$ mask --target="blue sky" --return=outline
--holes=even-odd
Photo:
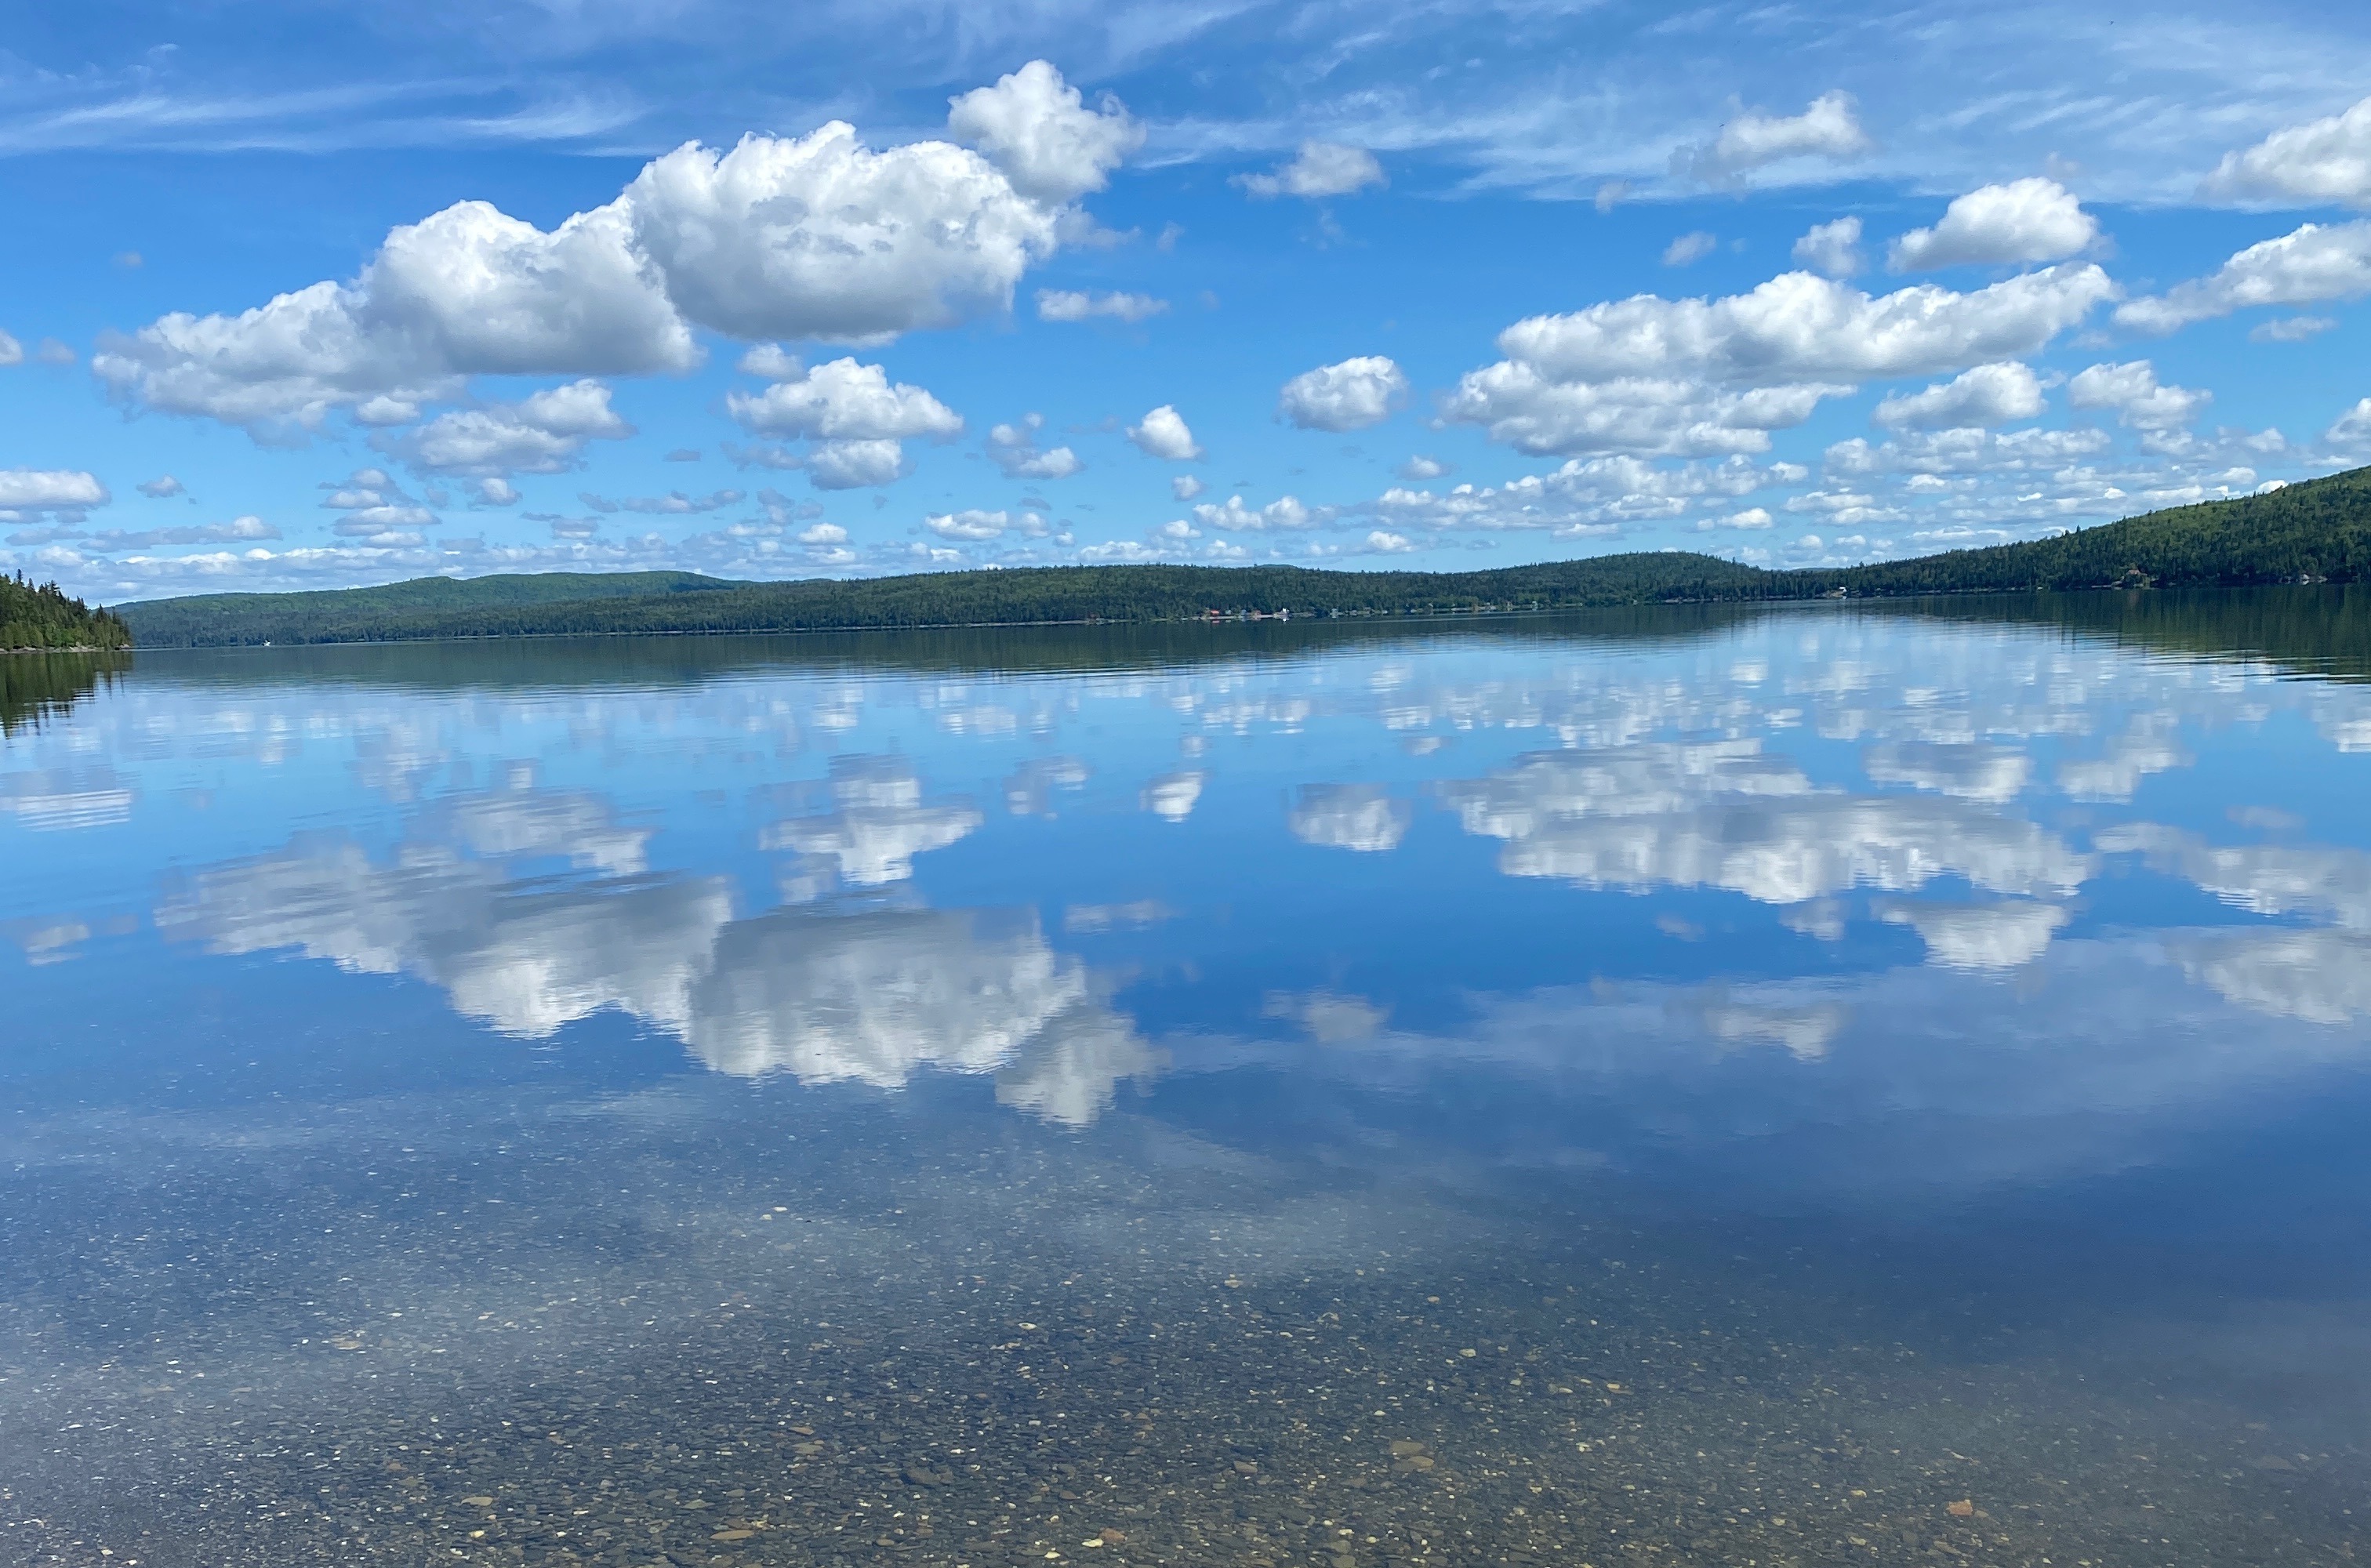
[[[2341,6],[2105,6],[1466,5],[825,5],[497,4],[39,7],[0,42],[0,563],[104,600],[522,570],[675,568],[758,578],[1136,559],[1466,567],[1678,547],[1781,565],[1898,556],[2034,534],[2371,462],[2371,392],[2359,306],[2371,281],[2371,16]]]

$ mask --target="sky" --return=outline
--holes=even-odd
[[[2023,538],[2371,463],[2371,11],[2331,4],[1995,5],[1266,4],[743,4],[736,0],[495,0],[173,6],[100,0],[12,18],[0,62],[0,566],[102,602],[528,571],[686,570],[745,579],[1142,560],[1467,570],[1628,550],[1692,549],[1770,566],[1833,564]]]

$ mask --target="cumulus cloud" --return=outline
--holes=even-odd
[[[1385,184],[1385,175],[1377,158],[1364,148],[1314,140],[1301,142],[1295,158],[1270,172],[1235,176],[1233,182],[1254,198],[1263,200],[1287,196],[1315,200],[1353,194],[1368,187]]]
[[[2040,382],[2032,371],[2020,362],[2003,362],[1974,366],[1949,382],[1931,385],[1921,392],[1889,397],[1875,409],[1874,418],[1880,424],[1903,428],[1931,429],[1973,426],[1989,427],[2035,418],[2045,407]]]
[[[457,395],[463,378],[471,374],[630,374],[688,369],[699,360],[689,328],[662,294],[648,262],[634,250],[630,222],[618,203],[574,216],[549,234],[473,201],[394,230],[353,283],[319,282],[237,315],[169,314],[133,334],[105,337],[92,370],[116,395],[143,407],[241,425],[260,433],[317,426],[331,409],[344,406],[392,423],[416,418],[420,402]]]
[[[1542,530],[1562,538],[1611,536],[1630,523],[1680,518],[1697,504],[1729,502],[1769,485],[1800,483],[1810,471],[1787,463],[1760,467],[1739,455],[1716,464],[1658,465],[1628,455],[1569,460],[1549,475],[1527,475],[1498,486],[1457,485],[1444,494],[1394,486],[1378,500],[1374,509],[1394,525],[1487,532]]]
[[[726,151],[689,144],[650,162],[616,200],[543,232],[481,202],[466,202],[393,232],[352,282],[321,282],[239,314],[169,314],[134,333],[104,339],[92,368],[118,397],[138,407],[217,420],[276,439],[314,430],[332,409],[346,409],[366,423],[411,423],[426,402],[454,398],[475,374],[606,375],[687,371],[699,362],[695,327],[738,338],[869,342],[1006,308],[1025,269],[1057,248],[1067,215],[1060,203],[1097,184],[1139,134],[1123,111],[1093,112],[1041,62],[956,102],[954,122],[987,153],[928,139],[876,152],[837,121],[796,139],[749,134]]]
[[[1172,477],[1171,485],[1174,499],[1179,502],[1188,502],[1201,494],[1206,487],[1200,478],[1188,474],[1182,474]]]
[[[473,500],[478,504],[495,507],[503,507],[516,504],[522,498],[521,493],[504,478],[497,476],[487,476],[479,479],[473,487]]]
[[[794,379],[803,374],[804,364],[799,356],[776,343],[765,342],[752,346],[738,360],[736,367],[741,373],[773,381]]]
[[[57,512],[74,513],[110,503],[111,497],[106,486],[92,474],[81,470],[0,469],[0,511],[21,513]]]
[[[1036,443],[1036,433],[1043,424],[1042,415],[1032,412],[1017,423],[1002,423],[990,428],[987,446],[990,459],[1007,478],[1049,479],[1068,478],[1086,467],[1069,445],[1040,449]]]
[[[1675,237],[1661,253],[1661,263],[1668,267],[1685,267],[1711,253],[1719,245],[1717,236],[1706,231],[1693,231]]]
[[[1127,438],[1147,455],[1166,461],[1193,461],[1203,456],[1203,448],[1196,443],[1187,424],[1172,405],[1162,405],[1149,411],[1139,424],[1127,428]]]
[[[976,153],[941,142],[919,142],[877,153],[859,143],[852,126],[834,121],[795,141],[749,134],[727,153],[691,144],[652,162],[627,190],[636,243],[664,280],[667,296],[687,318],[731,336],[868,342],[1009,307],[1012,288],[1026,267],[1056,248],[1057,219]]]
[[[1536,455],[1613,452],[1685,455],[1765,450],[1771,431],[1800,424],[1822,398],[1845,394],[1853,381],[1942,372],[2030,353],[2076,324],[2116,288],[2096,264],[2063,264],[1964,293],[1918,284],[1879,297],[1807,272],[1785,273],[1740,296],[1673,300],[1644,294],[1568,314],[1527,317],[1498,335],[1503,362],[1466,374],[1441,407],[1444,418],[1486,426],[1495,438]]]
[[[181,482],[173,476],[168,474],[152,480],[140,483],[135,487],[140,493],[154,499],[165,499],[185,494],[185,489]]]
[[[2341,203],[2361,207],[2371,204],[2371,98],[2365,98],[2342,113],[2278,131],[2251,147],[2226,154],[2215,171],[2201,183],[2201,194],[2211,199],[2254,203]]]
[[[1223,503],[1201,503],[1192,508],[1195,520],[1207,528],[1231,532],[1284,532],[1303,531],[1322,526],[1336,515],[1333,508],[1312,508],[1290,494],[1256,510],[1245,505],[1241,496],[1232,496]]]
[[[1794,158],[1817,157],[1840,161],[1857,157],[1874,147],[1857,121],[1851,97],[1833,90],[1814,99],[1802,114],[1785,118],[1748,111],[1727,122],[1711,141],[1681,147],[1673,152],[1671,165],[1673,175],[1708,184],[1732,183],[1756,168]]]
[[[949,513],[926,516],[923,525],[938,537],[959,542],[982,542],[1001,537],[1009,533],[1026,537],[1043,537],[1048,531],[1044,516],[1032,512],[1011,513],[1001,509],[991,511],[970,509]]]
[[[2159,384],[2150,361],[2095,364],[2077,374],[2068,382],[2068,402],[2076,409],[2115,409],[2122,424],[2144,431],[2166,431],[2190,423],[2212,398],[2212,393]]]
[[[1409,389],[1408,379],[1395,362],[1384,356],[1359,356],[1301,374],[1284,384],[1279,396],[1278,412],[1298,428],[1343,432],[1380,424],[1405,399]]]
[[[1793,245],[1791,255],[1798,266],[1831,278],[1843,279],[1855,275],[1864,268],[1865,260],[1859,248],[1863,232],[1862,220],[1856,216],[1848,216],[1812,227]]]
[[[1078,323],[1101,317],[1134,324],[1167,311],[1169,302],[1145,294],[1117,292],[1098,294],[1073,291],[1040,290],[1035,296],[1039,318],[1049,322]]]
[[[2371,220],[2331,225],[2306,224],[2291,233],[2236,252],[2216,272],[2181,283],[2161,295],[2129,301],[2115,311],[2117,325],[2157,335],[2247,308],[2273,306],[2300,306],[2327,301],[2356,298],[2371,292]]]
[[[907,471],[902,444],[892,439],[828,441],[817,444],[806,455],[804,466],[810,483],[822,490],[885,486],[902,478]]]
[[[1068,84],[1053,65],[1038,59],[987,86],[950,99],[949,130],[957,140],[981,150],[1024,196],[1043,204],[1060,207],[1105,186],[1110,172],[1143,143],[1145,132],[1117,101],[1107,94],[1097,110],[1086,108],[1080,89]]]
[[[892,441],[912,437],[949,440],[962,433],[963,420],[922,387],[889,382],[885,369],[846,357],[812,367],[795,378],[775,382],[759,394],[729,393],[726,401],[729,415],[754,434],[828,440]]]
[[[5,331],[0,331],[0,367],[12,366],[21,363],[25,356],[21,344],[17,340]]]
[[[2042,177],[2030,177],[2006,183],[1986,186],[1953,200],[1937,225],[1911,230],[1892,242],[1889,262],[1893,271],[1924,271],[1959,265],[1986,265],[2056,261],[2081,252],[2098,240],[2098,220],[2082,209],[2076,198],[2057,182]]]
[[[397,452],[420,469],[430,473],[497,477],[512,473],[557,473],[576,466],[588,440],[622,440],[635,433],[634,428],[612,409],[610,388],[597,381],[587,379],[535,393],[519,402],[446,412],[402,439],[379,438],[387,449]]]
[[[1395,467],[1394,471],[1398,478],[1413,482],[1423,482],[1442,477],[1451,471],[1448,465],[1431,456],[1420,454],[1412,455]]]

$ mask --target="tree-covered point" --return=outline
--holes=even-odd
[[[376,588],[304,594],[214,595],[127,605],[122,612],[141,646],[197,646],[573,634],[835,630],[1094,622],[1174,622],[1215,614],[1392,617],[1813,598],[2371,581],[2371,469],[2360,469],[2250,498],[2169,510],[2041,540],[1851,568],[1773,571],[1686,552],[1635,553],[1463,573],[1151,565],[972,571],[861,580],[736,582],[684,573],[562,574],[420,580]]]
[[[21,574],[0,576],[0,651],[121,649],[132,645],[132,632],[121,619],[102,608],[95,609],[62,592],[54,582],[35,586]]]

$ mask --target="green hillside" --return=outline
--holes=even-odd
[[[1898,596],[2126,587],[2210,587],[2371,580],[2371,468],[2296,485],[2267,495],[2158,512],[2050,539],[1841,570],[1770,571],[1686,552],[1636,553],[1464,573],[1320,571],[1286,567],[1112,566],[947,572],[860,580],[738,583],[685,573],[571,574],[422,580],[378,588],[308,594],[213,595],[127,605],[121,611],[141,646],[197,646],[636,632],[804,631],[1081,622],[1162,622],[1221,614],[1386,617],[1855,596]]]
[[[121,619],[103,609],[93,609],[82,601],[64,594],[54,583],[35,586],[21,575],[0,575],[0,652],[38,651],[120,649],[131,645],[132,632]]]

